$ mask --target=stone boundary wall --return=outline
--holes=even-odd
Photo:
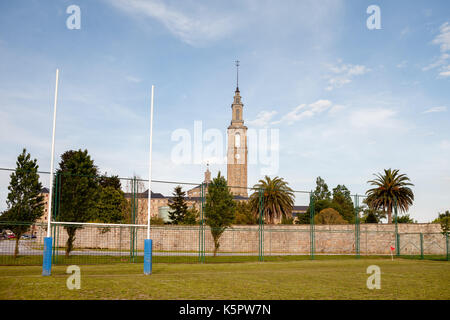
[[[265,225],[264,230],[264,255],[291,254],[310,254],[310,225]],[[424,254],[446,254],[446,243],[439,224],[398,224],[401,254],[420,254],[420,234],[423,233],[423,246]],[[158,225],[151,228],[151,237],[153,241],[153,250],[165,252],[198,252],[199,244],[199,226],[162,226]],[[130,227],[113,227],[109,229],[89,226],[77,231],[75,242],[75,249],[91,249],[130,250]],[[320,254],[355,254],[355,225],[315,225],[315,253]],[[390,254],[390,246],[395,244],[395,224],[360,224],[360,254]],[[222,234],[219,252],[257,254],[260,240],[258,226],[234,226],[228,229]],[[138,250],[143,250],[143,246],[146,235],[146,228],[140,227],[135,229],[137,237],[136,244]],[[67,240],[67,232],[59,225],[59,232],[56,238],[57,246],[64,247]],[[205,226],[205,244],[207,252],[212,252],[214,248],[213,240],[209,229]],[[45,234],[43,226],[36,226],[38,241],[42,241]]]

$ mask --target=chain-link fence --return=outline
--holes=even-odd
[[[148,213],[151,215],[150,237],[153,241],[153,263],[201,263],[314,259],[335,256],[355,257],[368,256],[397,256],[422,259],[449,259],[448,235],[442,234],[438,224],[397,224],[395,218],[395,224],[361,223],[363,197],[354,195],[345,221],[333,222],[333,213],[324,214],[321,207],[323,203],[317,200],[312,192],[295,191],[293,211],[284,216],[271,217],[267,215],[265,199],[269,197],[263,189],[249,188],[232,197],[236,207],[235,217],[230,226],[222,230],[209,226],[205,213],[208,194],[208,179],[201,183],[192,183],[161,181],[152,181],[150,208],[148,182],[138,177],[127,178],[73,175],[58,173],[54,177],[52,216],[50,232],[53,241],[52,264],[83,264],[142,263],[144,254],[144,240],[147,236]],[[44,200],[43,215],[34,223],[11,221],[0,221],[0,265],[42,265],[43,240],[47,233],[48,220],[49,188],[44,186],[41,193]],[[172,214],[178,197],[182,197],[188,214],[179,219]],[[39,173],[42,185],[47,186],[50,177],[48,173]],[[2,185],[6,185],[11,170],[6,173],[0,170]],[[0,194],[4,205],[7,192],[2,186]]]
[[[354,231],[338,229],[339,226],[316,226],[314,233],[315,245],[311,247],[311,232],[308,226],[266,225],[262,233],[259,226],[233,226],[225,230],[219,240],[220,246],[216,251],[210,227],[159,225],[151,227],[151,237],[153,241],[153,263],[200,263],[258,261],[315,259],[333,256],[359,257],[355,252]],[[144,242],[146,235],[146,227],[107,225],[75,225],[68,223],[52,224],[53,251],[52,264],[86,264],[139,263],[143,262]],[[13,237],[0,239],[0,265],[42,265],[43,240],[46,235],[46,223],[28,225],[28,231],[18,240]],[[444,260],[448,259],[448,237],[440,233],[399,233],[400,254],[393,255],[407,258]],[[383,256],[390,257],[390,247],[395,244],[395,231],[382,231],[391,225],[367,225],[362,224],[360,240],[360,256]],[[76,227],[76,236],[69,251],[67,241],[69,236],[67,230]],[[15,226],[11,223],[1,223],[0,229],[9,230]],[[201,245],[202,229],[205,242]]]

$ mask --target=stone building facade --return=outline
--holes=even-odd
[[[209,170],[209,165],[207,165],[207,168],[204,174],[204,178],[203,185],[204,190],[203,191],[201,185],[195,187],[187,191],[187,195],[189,198],[196,197],[202,197],[202,190],[206,196],[208,186],[211,182],[211,173]]]

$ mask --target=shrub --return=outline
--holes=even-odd
[[[349,223],[345,220],[343,218],[339,213],[339,212],[334,209],[330,208],[326,208],[328,209],[323,209],[315,218],[314,220],[316,224],[328,224],[326,225],[335,224],[345,224]]]

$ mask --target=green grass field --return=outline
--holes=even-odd
[[[81,266],[81,290],[67,290],[66,281],[69,275],[65,273],[67,266],[53,266],[51,277],[41,277],[41,266],[0,266],[0,299],[280,299],[284,300],[315,299],[450,299],[450,263],[445,261],[397,259],[393,261],[385,258],[365,259],[335,259],[292,261],[201,264],[154,264],[152,276],[144,276],[142,264],[120,264]],[[369,265],[378,265],[381,269],[381,290],[369,290],[366,286],[367,277],[366,270]]]
[[[89,265],[126,263],[128,262],[143,263],[143,256],[136,256],[132,258],[128,255],[119,256],[101,255],[73,255],[66,257],[63,255],[59,255],[53,258],[52,263],[55,265]],[[15,258],[11,255],[0,256],[0,266],[30,266],[34,265],[38,266],[42,265],[42,255],[22,255]],[[228,256],[205,256],[205,262],[209,264],[212,263],[231,263],[254,262],[258,262],[258,255],[251,256],[247,255],[230,255]],[[196,255],[188,256],[179,256],[168,254],[166,255],[154,255],[152,259],[154,263],[198,263],[200,258]],[[279,262],[302,261],[311,259],[309,255],[274,255],[270,256],[264,256],[264,261],[269,262]],[[355,260],[355,255],[315,255],[315,260]],[[447,261],[446,255],[424,255],[423,260],[442,261]],[[361,256],[360,259],[389,259],[389,256]],[[412,259],[421,260],[421,255],[404,255],[406,256],[399,256],[403,259]]]

